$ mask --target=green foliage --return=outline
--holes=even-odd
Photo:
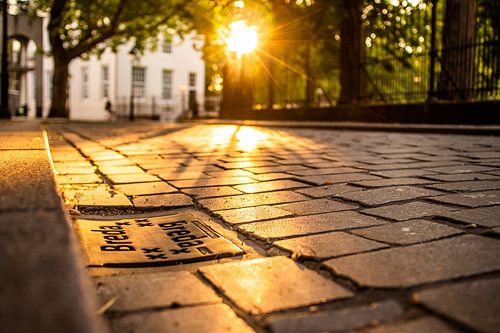
[[[223,75],[224,68],[232,56],[226,51],[221,31],[233,21],[244,20],[249,24],[257,27],[259,34],[259,48],[248,60],[252,69],[254,104],[267,104],[270,83],[275,95],[275,102],[283,106],[289,102],[304,100],[306,80],[314,80],[314,84],[321,87],[326,91],[339,90],[335,82],[338,75],[338,52],[339,48],[338,25],[342,12],[339,8],[339,0],[296,1],[278,0],[244,0],[244,8],[238,7],[238,0],[219,0],[217,1],[200,1],[206,3],[208,15],[202,15],[195,19],[195,26],[206,38],[204,52],[207,63],[207,78],[213,78],[213,81]],[[305,55],[309,47],[311,57],[309,74],[305,67]],[[209,91],[215,86],[214,82],[208,82]]]
[[[134,41],[137,48],[142,51],[148,42],[157,37],[159,33],[167,32],[168,27],[182,32],[190,28],[189,20],[191,15],[189,9],[196,2],[192,0],[143,0],[139,1],[133,0],[87,0],[83,1],[71,0],[33,0],[34,4],[38,10],[44,11],[50,14],[48,29],[53,55],[68,60],[90,53],[101,53],[105,48],[110,47],[114,48],[130,40]]]

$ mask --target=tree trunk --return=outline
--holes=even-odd
[[[269,111],[270,110],[272,110],[275,103],[275,92],[274,85],[275,85],[277,81],[275,75],[275,60],[269,56],[268,56],[266,61],[268,72],[268,93],[267,98],[268,96],[268,102],[267,102]],[[274,52],[274,49],[269,46],[268,47],[268,53],[273,56],[277,58],[277,56]]]
[[[476,20],[476,13],[477,5],[476,0],[447,0],[443,34],[443,48],[441,60],[441,71],[438,86],[438,96],[443,99],[454,100],[466,100],[473,97],[474,79],[474,49],[473,45],[475,41],[476,28],[475,24]]]
[[[63,59],[59,59],[55,54],[54,57],[54,68],[52,82],[52,95],[51,104],[48,117],[52,118],[56,117],[69,118],[68,99],[68,90],[69,68],[69,62]]]
[[[341,47],[340,62],[341,67],[340,80],[341,90],[338,104],[352,104],[361,98],[365,91],[365,80],[364,80],[361,66],[364,59],[364,50],[362,34],[362,23],[361,19],[362,9],[361,0],[343,0],[344,13],[344,17],[340,24],[341,38]]]
[[[221,116],[223,118],[233,118],[237,112],[236,110],[238,105],[238,85],[239,81],[240,69],[234,59],[229,59],[223,68],[223,89],[222,93]]]
[[[240,67],[239,85],[238,90],[238,101],[237,101],[239,109],[248,110],[252,108],[253,102],[253,90],[251,74],[251,60],[249,54],[243,54],[240,59],[239,65]]]
[[[310,108],[314,105],[315,87],[315,77],[312,69],[311,58],[312,47],[311,46],[312,42],[313,41],[309,40],[306,47],[305,54],[305,61],[306,83],[306,89],[305,93],[306,97],[306,108]]]

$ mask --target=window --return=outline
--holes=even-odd
[[[144,67],[140,67],[134,66],[132,76],[133,76],[133,80],[132,84],[133,88],[133,96],[136,97],[144,97],[145,93],[145,69]]]
[[[85,99],[89,97],[89,82],[88,67],[82,67],[81,69],[81,73],[82,87],[81,85],[82,91],[82,98]]]
[[[168,53],[168,54],[172,53],[172,43],[170,41],[166,40],[164,40],[162,46],[162,50],[164,53]]]
[[[172,99],[173,74],[172,70],[163,70],[162,81],[162,98],[165,99]]]
[[[189,72],[189,86],[191,87],[195,87],[196,85],[196,73],[191,72],[190,74]]]
[[[109,96],[109,68],[107,65],[103,65],[101,69],[102,71],[102,97],[104,98],[108,98]]]

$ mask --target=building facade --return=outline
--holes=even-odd
[[[88,60],[78,59],[73,60],[70,65],[69,98],[70,120],[109,120],[109,114],[104,107],[109,100],[112,109],[118,118],[126,118],[133,114],[134,118],[174,120],[195,115],[201,111],[204,105],[205,67],[201,52],[197,50],[201,42],[192,35],[181,39],[175,35],[170,41],[160,36],[156,51],[146,51],[140,54],[134,49],[132,44],[120,46],[115,53],[107,49],[100,57],[92,56]],[[52,60],[47,57],[45,69],[46,82],[44,115],[48,114],[51,97],[51,81],[53,70]]]
[[[169,39],[159,36],[158,48],[140,54],[134,50],[132,44],[120,46],[115,53],[107,49],[100,57],[92,56],[87,60],[75,59],[70,63],[69,94],[68,106],[70,110],[70,120],[106,120],[110,118],[105,108],[106,103],[110,102],[113,110],[118,117],[126,118],[133,112],[135,118],[174,120],[199,114],[203,109],[205,102],[205,64],[200,49],[203,42],[192,34],[182,39],[175,35]],[[8,24],[9,83],[9,109],[12,115],[34,118],[47,116],[50,108],[53,70],[53,61],[50,55],[50,47],[47,30],[48,17],[31,17],[26,10],[11,5],[9,9]]]
[[[7,32],[8,36],[7,45],[8,53],[9,87],[8,91],[9,99],[9,109],[12,115],[27,116],[32,118],[41,116],[44,104],[43,95],[44,70],[45,58],[40,51],[43,46],[43,19],[41,18],[28,16],[26,12],[16,6],[12,6],[9,10],[7,22]],[[0,30],[3,25],[0,18]]]

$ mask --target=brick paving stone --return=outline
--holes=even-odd
[[[100,153],[95,153],[89,154],[89,156],[92,160],[99,161],[119,160],[121,160],[125,157],[124,156],[118,153],[114,152],[98,152]]]
[[[257,181],[253,179],[248,177],[229,177],[225,178],[221,178],[199,179],[185,180],[171,181],[170,183],[174,186],[178,188],[190,188],[195,187],[216,186],[233,185],[237,185],[256,182]]]
[[[311,170],[310,168],[300,165],[278,165],[280,166],[260,167],[248,167],[244,169],[246,170],[256,174],[267,173],[271,173],[284,172],[302,170]]]
[[[217,165],[225,169],[233,169],[252,168],[278,166],[280,165],[272,161],[255,161],[236,162],[230,163],[225,163],[221,162],[217,163]]]
[[[369,174],[380,176],[383,177],[394,178],[415,177],[417,177],[427,175],[435,175],[435,173],[430,171],[418,169],[405,169],[403,170],[399,170],[377,171],[373,171]]]
[[[131,207],[132,205],[129,199],[122,193],[102,187],[98,187],[93,189],[68,190],[63,191],[63,197],[72,204],[76,204],[80,208],[114,207]]]
[[[161,272],[141,274],[110,276],[104,276],[93,279],[101,305],[115,298],[115,300],[109,310],[112,311],[126,311],[156,308],[163,307],[195,305],[211,303],[221,303],[220,299],[213,290],[204,284],[192,274],[186,271],[178,272]]]
[[[431,184],[436,182],[424,179],[408,177],[409,178],[395,178],[375,180],[353,182],[354,185],[373,188],[378,187],[396,186],[411,185],[418,185]]]
[[[233,170],[215,171],[209,172],[205,171],[205,173],[206,173],[212,177],[228,177],[245,176],[252,177],[254,174],[248,171],[239,169],[231,169]]]
[[[299,164],[304,165],[311,165],[313,166],[318,163],[322,163],[326,162],[326,160],[319,158],[303,158],[305,159],[297,158],[292,158],[288,159],[280,160],[275,160],[276,163],[284,165],[289,165],[293,164],[295,165]]]
[[[328,162],[317,163],[311,164],[303,164],[306,166],[314,168],[329,168],[348,167],[356,167],[362,164],[354,162],[346,161],[338,161],[336,162],[330,161]]]
[[[117,333],[128,332],[141,333],[164,332],[201,333],[254,333],[256,332],[241,319],[235,315],[231,308],[224,304],[218,304],[214,305],[210,305],[190,307],[171,310],[145,313],[138,313],[116,318],[111,320],[111,331]]]
[[[196,166],[187,166],[189,167],[179,165],[177,166],[171,166],[172,164],[167,160],[163,163],[163,167],[157,168],[147,168],[148,172],[152,174],[164,174],[187,173],[194,173],[215,172],[219,172],[224,171],[223,169],[216,167],[212,165]],[[168,165],[168,167],[164,166]]]
[[[239,226],[238,230],[264,240],[294,236],[305,236],[305,235],[339,230],[384,224],[384,221],[355,212],[351,211],[345,211],[341,212],[336,212],[305,216],[290,218],[279,219],[270,221],[247,224]]]
[[[223,162],[229,163],[236,162],[256,162],[258,161],[271,162],[275,161],[275,159],[271,157],[222,157],[218,159]]]
[[[157,160],[139,161],[135,160],[133,161],[142,168],[149,171],[149,170],[160,169],[175,169],[182,166],[177,163],[169,160],[163,159],[155,159]],[[171,167],[166,168],[165,165],[169,165]]]
[[[433,180],[444,181],[448,182],[448,181],[452,182],[457,181],[467,181],[482,180],[495,179],[499,179],[500,177],[493,175],[489,174],[473,173],[469,173],[465,174],[444,174],[426,175],[425,178]]]
[[[158,177],[164,180],[169,181],[192,180],[196,180],[200,179],[200,181],[202,181],[209,178],[213,178],[213,177],[204,173],[198,172],[174,172],[172,173],[168,173],[156,174]]]
[[[372,157],[368,158],[360,158],[355,161],[365,164],[396,164],[413,163],[417,161],[416,159],[402,158],[387,158],[375,157]]]
[[[493,190],[500,189],[500,180],[473,180],[475,181],[470,181],[447,183],[437,184],[426,186],[435,189],[449,191],[472,191],[489,190]]]
[[[161,181],[158,177],[145,173],[141,173],[143,174],[134,174],[112,175],[107,175],[107,179],[108,178],[115,184],[139,183],[146,182],[157,182]]]
[[[480,159],[495,158],[500,158],[500,152],[498,151],[485,151],[483,152],[479,152],[469,153],[465,156],[468,157],[476,158]]]
[[[295,175],[302,176],[308,176],[323,175],[336,174],[355,173],[360,171],[361,170],[349,167],[337,167],[333,168],[326,168],[314,169],[306,170],[290,171],[290,173]]]
[[[349,192],[362,190],[361,188],[348,185],[344,184],[338,184],[334,185],[325,185],[303,189],[294,190],[297,192],[311,196],[315,198],[329,197],[335,195]]]
[[[94,161],[94,165],[95,164],[99,167],[117,167],[134,166],[134,163],[129,160],[125,158],[123,159],[108,161]]]
[[[358,207],[357,205],[347,204],[331,200],[325,199],[315,199],[306,201],[291,203],[280,205],[274,207],[285,210],[293,213],[297,215],[306,215],[322,213],[338,211],[357,209]]]
[[[181,191],[198,199],[218,197],[243,194],[242,192],[235,189],[229,186],[213,186],[209,187],[189,188],[186,188]]]
[[[138,183],[119,185],[115,186],[117,190],[129,196],[146,195],[177,192],[177,189],[173,187],[165,182],[149,182],[147,183]]]
[[[420,333],[424,332],[441,333],[457,333],[459,332],[449,326],[444,322],[436,318],[427,316],[407,321],[384,325],[375,327],[362,332],[369,333]]]
[[[88,174],[84,175],[56,175],[56,179],[58,184],[62,185],[73,184],[95,184],[102,183],[102,180],[95,174]]]
[[[306,313],[295,316],[267,320],[267,323],[273,333],[286,333],[290,332],[299,333],[322,332],[351,332],[378,323],[382,323],[394,320],[402,316],[404,311],[403,307],[393,300],[384,300],[367,305],[364,305],[342,309],[328,310],[312,313]]]
[[[438,161],[436,162],[422,162],[406,163],[398,164],[400,163],[388,164],[368,165],[364,165],[363,168],[368,170],[375,171],[401,170],[406,169],[420,169],[438,167],[447,166],[461,163],[460,162],[452,161],[448,161],[442,162]]]
[[[240,195],[216,198],[200,200],[199,203],[206,208],[213,211],[237,208],[241,208],[269,204],[275,204],[284,203],[307,200],[307,197],[291,191],[278,191],[274,192]]]
[[[442,203],[447,203],[460,206],[471,207],[471,208],[495,205],[500,205],[500,191],[491,191],[477,192],[458,194],[454,194],[432,197],[432,200]]]
[[[52,154],[53,161],[56,162],[65,162],[63,163],[72,162],[85,162],[88,160],[78,152],[76,150],[74,153],[54,154]]]
[[[364,286],[384,288],[405,288],[430,283],[495,271],[500,269],[500,261],[497,254],[500,250],[500,241],[495,239],[472,235],[464,235],[448,239],[444,239],[422,244],[380,250],[375,252],[360,254],[328,260],[325,264],[338,274],[349,278]]]
[[[55,168],[55,174],[59,176],[64,175],[94,175],[96,170],[96,168],[91,166],[89,163],[89,166],[85,167],[57,166]]]
[[[189,206],[194,204],[191,198],[184,194],[178,193],[173,194],[163,194],[143,196],[139,196],[132,199],[133,205],[137,208],[165,207],[172,207]]]
[[[54,166],[56,169],[61,168],[92,168],[92,164],[90,162],[86,161],[66,162],[55,162],[54,160]]]
[[[393,244],[404,245],[419,243],[462,233],[461,230],[438,223],[425,220],[412,220],[404,222],[389,224],[362,229],[353,230],[352,233],[375,240]]]
[[[219,211],[215,211],[214,213],[220,215],[227,223],[234,224],[264,220],[283,217],[287,217],[292,215],[290,212],[283,210],[270,206],[258,206],[254,207],[250,207],[235,209]]]
[[[103,166],[99,167],[99,171],[104,174],[109,175],[132,174],[143,174],[144,170],[136,166],[119,166],[101,167]]]
[[[348,200],[357,202],[367,206],[376,206],[389,203],[419,198],[439,195],[444,192],[430,190],[412,186],[398,186],[400,187],[381,188],[345,193],[337,195],[337,196]]]
[[[369,251],[386,247],[387,245],[343,232],[334,232],[289,239],[277,241],[272,244],[279,248],[291,252],[294,256],[306,258],[312,258],[318,260],[345,255]]]
[[[264,173],[266,174],[251,175],[250,177],[259,181],[264,181],[279,180],[284,179],[297,178],[293,175],[292,175],[285,173]]]
[[[234,186],[238,190],[247,193],[253,193],[273,191],[279,190],[283,190],[295,188],[306,187],[310,186],[310,185],[295,181],[291,180],[275,180],[273,181],[263,182]]]
[[[499,314],[500,306],[500,278],[496,277],[472,281],[463,282],[446,285],[417,292],[414,298],[420,303],[434,311],[464,324],[469,327],[480,332],[491,333],[498,332],[500,325],[500,318]]]
[[[462,210],[440,214],[442,216],[460,222],[479,225],[485,227],[493,227],[500,226],[500,206],[490,206],[492,207],[475,208]]]
[[[494,168],[475,165],[469,164],[471,165],[462,165],[443,167],[436,168],[432,168],[426,169],[437,173],[452,174],[472,173],[475,172],[483,172],[492,171],[496,169]]]
[[[305,176],[298,178],[318,185],[326,185],[338,183],[345,183],[358,181],[363,180],[376,180],[381,178],[376,176],[365,173],[350,173],[348,174],[327,175],[309,176]]]
[[[443,214],[457,209],[441,205],[416,201],[418,202],[413,202],[401,204],[395,204],[382,207],[372,208],[363,210],[362,212],[368,214],[388,218],[394,220],[401,221],[433,216],[439,216]]]
[[[313,271],[303,267],[287,257],[280,256],[267,258],[257,259],[240,262],[209,266],[200,268],[200,272],[218,288],[221,292],[232,300],[238,307],[251,314],[259,314],[322,303],[334,300],[352,297],[352,293],[341,286]]]

